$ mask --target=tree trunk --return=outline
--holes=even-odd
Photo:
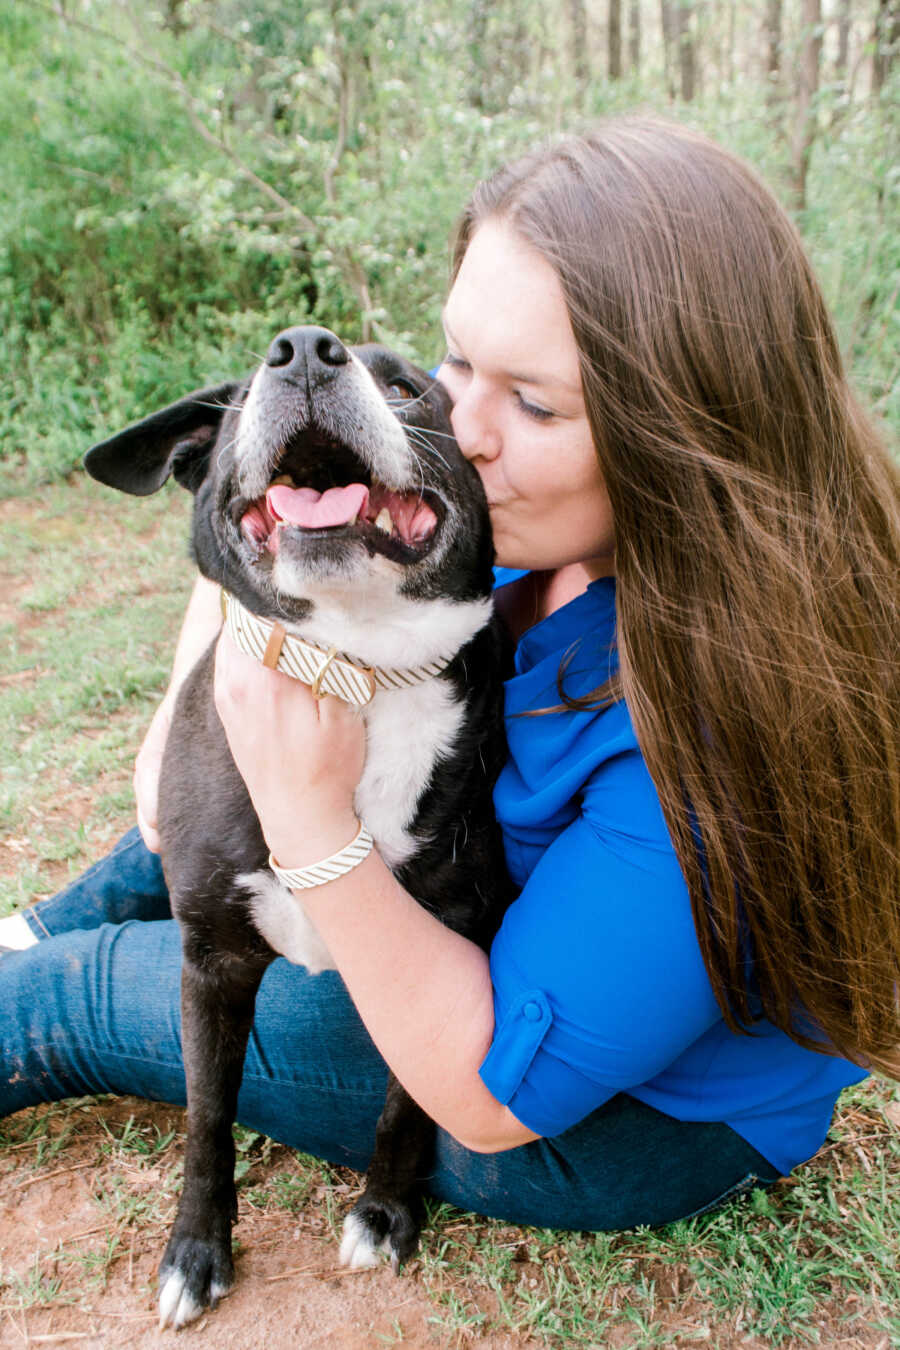
[[[640,0],[630,0],[629,9],[629,36],[628,47],[629,67],[634,76],[639,76],[640,72],[641,42],[641,17]]]
[[[620,79],[622,74],[622,35],[621,12],[621,0],[608,0],[608,73],[610,80]]]
[[[673,45],[675,26],[672,11],[672,4],[677,0],[660,0],[660,11],[664,65],[664,76],[669,98],[674,100],[675,94],[673,67]]]
[[[532,73],[536,67],[536,56],[540,45],[528,23],[529,14],[517,5],[512,14],[508,40],[510,54],[507,86],[511,88],[524,80],[530,80]]]
[[[680,86],[681,98],[687,102],[692,101],[695,93],[696,73],[694,41],[691,24],[693,9],[692,0],[677,0],[675,12],[676,26],[676,36],[680,77]]]
[[[470,21],[469,50],[470,63],[469,82],[469,104],[482,113],[487,107],[486,85],[487,73],[487,31],[490,0],[470,0]]]
[[[782,93],[782,64],[783,0],[767,0],[764,24],[764,41],[766,57],[767,101],[771,107],[781,102]]]
[[[182,12],[184,0],[166,0],[163,10],[163,16],[162,27],[178,37],[187,31],[188,25],[184,19]]]
[[[583,96],[587,89],[589,78],[589,70],[586,0],[569,0],[569,7],[572,48],[572,68],[579,95]]]
[[[767,0],[765,23],[766,57],[766,71],[771,82],[776,83],[780,77],[781,69],[782,27],[783,7],[782,0]]]
[[[849,41],[851,22],[851,0],[840,0],[837,19],[838,33],[838,46],[835,64],[835,75],[838,82],[842,85],[846,85],[848,69]]]
[[[818,89],[822,40],[821,29],[821,0],[802,0],[802,44],[799,63],[792,152],[792,183],[796,208],[802,210],[806,205],[806,184],[810,156],[816,133],[816,117],[815,100]]]
[[[873,36],[872,91],[876,96],[880,92],[890,73],[894,61],[900,49],[900,0],[878,0]]]

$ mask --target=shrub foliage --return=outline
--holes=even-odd
[[[437,316],[447,276],[447,241],[457,211],[477,176],[536,140],[612,112],[640,107],[688,119],[752,160],[795,212],[825,285],[849,361],[870,405],[900,423],[898,84],[889,32],[880,42],[862,0],[841,7],[850,22],[845,50],[827,27],[816,51],[820,77],[806,122],[804,181],[797,182],[797,102],[791,83],[805,34],[801,0],[785,0],[776,71],[761,45],[759,7],[737,0],[714,11],[682,1],[686,25],[676,47],[651,0],[629,6],[641,22],[623,60],[623,40],[604,25],[616,7],[572,0],[565,12],[526,0],[327,0],[288,7],[275,0],[167,0],[156,9],[115,0],[70,0],[57,8],[19,3],[0,12],[0,131],[6,151],[5,191],[0,198],[0,354],[8,373],[8,396],[0,412],[0,485],[13,492],[73,471],[90,440],[201,383],[251,366],[276,330],[292,322],[320,321],[350,339],[381,337],[424,363],[440,356]]]

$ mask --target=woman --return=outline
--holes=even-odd
[[[415,905],[374,851],[349,874],[303,895],[341,974],[310,977],[278,960],[264,978],[238,1109],[242,1122],[332,1160],[366,1166],[388,1065],[441,1128],[429,1191],[469,1209],[537,1225],[605,1230],[690,1216],[755,1183],[769,1184],[817,1151],[840,1090],[875,1067],[897,1075],[900,948],[897,581],[900,544],[897,473],[847,389],[829,320],[795,232],[768,193],[740,163],[699,136],[655,121],[622,120],[523,159],[479,187],[461,222],[445,319],[449,351],[439,373],[454,400],[453,429],[487,491],[500,570],[498,603],[519,645],[506,699],[510,756],[494,798],[520,892],[488,957]],[[178,940],[152,855],[134,837],[66,894],[30,912],[28,934],[61,933],[2,961],[0,988],[10,1076],[0,1110],[73,1093],[118,1091],[183,1102],[178,1022]],[[222,637],[217,648],[217,706],[275,859],[298,868],[335,853],[357,834],[352,797],[365,758],[361,726],[351,711],[253,663]],[[173,685],[218,625],[212,589],[201,583],[188,612]],[[139,760],[137,780],[141,828],[153,844],[155,777],[171,693]]]

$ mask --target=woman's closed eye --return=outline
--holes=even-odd
[[[443,360],[441,364],[462,370],[470,370],[471,368],[467,361],[447,350],[444,356]]]
[[[537,421],[546,421],[552,419],[556,414],[552,411],[525,399],[519,390],[513,388],[511,392],[520,411],[530,418]],[[463,358],[448,350],[444,356],[442,364],[453,369],[463,372],[471,372],[471,364]]]
[[[538,421],[544,421],[552,419],[555,415],[553,411],[527,401],[518,390],[514,390],[513,392],[520,410],[526,415],[531,418]]]

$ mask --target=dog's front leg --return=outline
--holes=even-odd
[[[228,1292],[234,1280],[230,1230],[237,1213],[234,1180],[235,1152],[232,1131],[256,993],[266,964],[239,966],[229,959],[227,971],[218,960],[212,973],[202,969],[185,956],[182,975],[182,1040],[187,1088],[188,1116],[183,1188],[177,1214],[159,1270],[160,1327],[186,1325]]]
[[[380,1251],[389,1254],[394,1271],[414,1253],[421,1227],[422,1207],[420,1187],[431,1166],[435,1132],[434,1123],[414,1101],[391,1073],[388,1082],[385,1104],[376,1129],[375,1149],[367,1174],[366,1190],[345,1220],[340,1253],[341,1263],[354,1269],[377,1265]]]

